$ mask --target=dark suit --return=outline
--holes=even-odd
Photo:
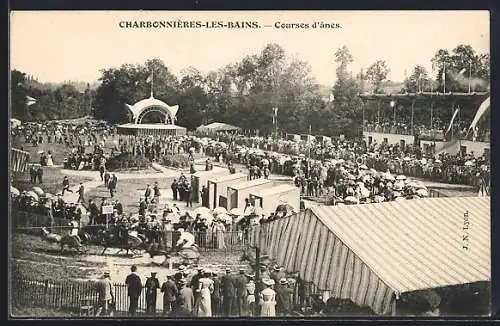
[[[146,306],[147,304],[146,310],[148,313],[152,313],[155,314],[156,312],[157,290],[161,287],[157,278],[152,276],[152,277],[147,278],[146,283],[145,281],[146,295]]]
[[[223,309],[225,316],[230,316],[232,312],[236,295],[236,290],[234,284],[234,279],[232,275],[223,275],[221,283],[222,287],[223,303],[224,308]]]
[[[219,316],[221,313],[221,309],[220,305],[221,299],[221,282],[219,278],[215,277],[211,278],[214,282],[213,286],[214,290],[212,294],[211,295],[212,311],[214,316]]]
[[[276,308],[277,312],[279,315],[288,316],[290,315],[292,306],[292,294],[293,290],[285,286],[279,286],[276,290],[277,295],[276,298],[277,303]]]
[[[174,303],[177,299],[179,292],[179,291],[174,281],[170,279],[163,283],[161,288],[161,292],[163,292],[163,312],[164,314],[168,314],[172,309],[172,303]]]
[[[246,316],[246,302],[247,292],[246,288],[247,284],[247,279],[245,275],[240,274],[234,278],[235,287],[237,300],[236,301],[239,316]]]
[[[128,285],[128,295],[130,298],[129,315],[131,316],[135,316],[138,305],[138,299],[142,292],[142,283],[139,276],[134,273],[132,273],[127,276],[125,283]]]

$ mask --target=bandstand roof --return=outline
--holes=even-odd
[[[158,107],[163,109],[170,114],[171,117],[175,117],[177,113],[179,107],[178,105],[170,106],[164,102],[151,96],[151,97],[144,99],[139,101],[133,105],[127,105],[133,115],[135,120],[145,109],[152,107]]]

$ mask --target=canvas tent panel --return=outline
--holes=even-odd
[[[251,233],[251,244],[260,246],[261,250],[269,253],[271,259],[275,259],[290,272],[299,272],[301,277],[316,284],[319,289],[332,291],[332,295],[341,298],[349,298],[360,306],[369,306],[377,313],[388,313],[395,293],[400,293],[444,286],[490,280],[489,261],[489,248],[482,236],[489,233],[486,227],[489,222],[489,198],[480,197],[421,199],[411,201],[336,207],[316,207],[290,217],[255,227]],[[455,250],[457,244],[450,235],[457,231],[455,220],[463,221],[463,215],[465,211],[477,221],[478,232],[471,234],[477,247],[471,257],[469,249]],[[279,233],[278,225],[285,228],[285,219],[294,220],[287,223],[292,229]],[[427,214],[419,213],[424,206]],[[329,235],[323,240],[325,231]],[[479,239],[473,236],[479,234]]]
[[[321,218],[343,241],[357,252],[370,267],[375,269],[387,279],[397,291],[406,292],[418,289],[488,280],[490,276],[489,233],[487,226],[489,218],[489,199],[477,197],[461,198],[435,198],[410,201],[363,205],[352,207],[345,206],[334,210],[330,207],[318,207],[312,208]],[[463,249],[463,214],[468,211],[470,216],[474,216],[475,229],[471,226],[469,238],[474,239],[474,247],[471,243],[468,249]],[[366,239],[371,239],[368,244]]]

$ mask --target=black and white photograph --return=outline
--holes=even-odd
[[[9,319],[114,319],[285,318],[400,317],[425,318],[491,316],[490,12],[486,10],[378,11],[54,11],[10,11],[9,34],[9,146],[8,287]]]

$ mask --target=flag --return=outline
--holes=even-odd
[[[458,114],[458,113],[460,109],[460,107],[458,107],[455,111],[452,117],[448,128],[445,133],[446,134],[451,130],[453,122],[454,122],[454,120]]]
[[[484,114],[490,107],[490,97],[488,97],[485,101],[484,100],[478,109],[474,118],[469,128],[469,130],[472,129],[473,129],[473,131],[477,124],[480,119]]]
[[[151,83],[153,80],[153,74],[151,73],[148,77],[146,81],[147,83]]]
[[[10,170],[16,172],[26,172],[29,160],[30,155],[29,152],[22,151],[18,149],[12,148],[11,149],[11,158],[10,162],[11,162]]]
[[[442,81],[445,81],[446,74],[445,71],[445,67],[447,66],[443,65],[442,76]]]
[[[466,68],[463,68],[463,69],[459,71],[459,75],[463,75],[466,71]]]
[[[26,104],[28,107],[36,103],[38,101],[34,98],[29,96],[26,96]]]
[[[332,92],[329,97],[329,102],[333,102],[335,99],[334,95]]]

